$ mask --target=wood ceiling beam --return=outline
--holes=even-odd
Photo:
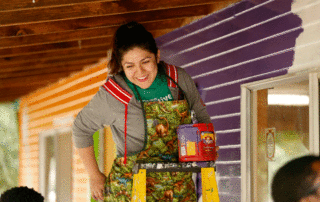
[[[32,92],[37,90],[37,89],[45,87],[46,85],[56,81],[56,79],[51,81],[46,81],[46,83],[42,83],[28,86],[26,86],[23,84],[19,85],[21,86],[11,87],[0,88],[0,102],[11,101],[12,101],[28,94]]]
[[[19,63],[13,64],[12,63],[6,64],[1,64],[1,69],[15,69],[16,67],[20,68],[21,67],[43,66],[46,66],[51,65],[55,66],[59,64],[74,61],[84,61],[88,59],[92,59],[97,60],[101,58],[106,57],[107,55],[105,51],[101,52],[99,52],[94,54],[82,55],[79,56],[77,55],[64,58],[58,58],[48,59],[46,60],[40,59],[37,61],[27,61],[23,63]]]
[[[115,0],[67,0],[69,1],[61,0],[45,0],[47,1],[36,0],[32,1],[28,0],[12,0],[8,1],[1,1],[0,4],[1,11],[19,10],[22,9],[29,9],[43,7],[51,7],[64,5],[71,5],[84,3],[99,2],[108,2],[117,1]]]
[[[75,19],[59,21],[29,24],[23,24],[16,26],[6,26],[0,27],[0,34],[3,38],[10,37],[8,39],[9,41],[12,36],[13,38],[17,37],[21,43],[22,42],[27,39],[21,38],[27,35],[31,37],[35,35],[44,34],[51,34],[61,32],[66,32],[65,35],[69,33],[65,31],[77,31],[95,28],[99,31],[99,29],[105,29],[115,27],[126,22],[131,21],[137,21],[143,24],[148,24],[160,21],[167,20],[173,20],[175,19],[180,20],[179,18],[191,17],[201,15],[205,15],[209,13],[209,11],[203,12],[203,9],[198,10],[198,6],[194,6],[190,7],[186,7],[170,9],[168,11],[164,10],[159,11],[159,10],[140,12],[121,14],[116,15],[82,18],[84,19]],[[193,12],[190,12],[190,8],[192,10],[193,7]],[[170,26],[168,22],[166,26]]]
[[[38,86],[39,84],[43,84],[44,86],[48,84],[56,81],[62,78],[66,77],[70,75],[71,74],[67,72],[64,72],[60,73],[56,73],[45,75],[39,75],[24,77],[19,78],[15,78],[1,79],[0,82],[0,89],[3,88],[15,87],[24,86]]]
[[[21,80],[21,82],[15,82],[13,85],[7,81],[8,84],[4,85],[2,85],[2,78],[0,81],[0,90],[10,88],[12,89],[17,88],[25,88],[23,87],[33,88],[37,89],[37,88],[46,86],[47,85],[57,81],[60,77],[61,79],[61,73],[60,76],[53,78],[49,79],[44,77],[42,79],[33,81],[34,82],[27,81],[29,82],[25,82],[25,80]],[[62,76],[65,77],[66,73]],[[20,80],[18,79],[17,79],[13,81]]]
[[[0,90],[0,101],[1,103],[6,102],[12,102],[19,98],[20,96],[21,98],[24,94],[19,95],[7,96],[6,97],[5,92],[1,92]]]
[[[16,78],[29,76],[33,76],[45,74],[58,73],[66,72],[70,73],[79,71],[83,69],[85,65],[85,64],[83,65],[67,65],[56,67],[45,68],[41,69],[24,71],[13,72],[3,73],[0,74],[0,79],[12,78]]]
[[[36,85],[34,86],[24,86],[14,87],[4,88],[0,88],[0,95],[7,96],[18,96],[22,94],[28,94],[28,92],[33,91],[38,88],[44,87],[43,86],[43,84],[41,84],[37,86]]]
[[[151,0],[147,1],[143,0],[132,0],[130,1],[106,2],[95,2],[84,4],[79,4],[53,7],[37,8],[14,11],[5,11],[1,12],[0,24],[3,26],[15,25],[23,23],[30,23],[61,20],[80,18],[83,18],[95,16],[107,16],[126,13],[133,12],[153,10],[161,10],[180,7],[186,7],[198,5],[204,5],[222,2],[225,0],[178,0],[173,1],[167,0],[168,1]]]
[[[48,34],[32,35],[16,37],[1,38],[0,41],[0,49],[6,48],[10,48],[34,45],[38,45],[55,43],[60,42],[58,43],[65,42],[76,41],[80,40],[97,39],[110,37],[111,38],[113,34],[116,30],[116,27],[106,27],[102,28],[95,28],[83,29],[74,31],[62,32],[50,33]]]
[[[77,65],[81,66],[93,64],[97,63],[100,59],[101,58],[89,58],[87,59],[70,61],[66,62],[57,62],[53,64],[37,64],[33,66],[18,66],[6,68],[2,68],[0,69],[0,73],[10,72],[14,72],[32,70],[47,68],[50,68],[60,66],[60,67],[72,65]]]
[[[6,37],[0,38],[0,49],[3,48],[17,47],[31,45],[37,45],[53,43],[60,42],[65,42],[79,40],[83,40],[104,37],[112,37],[118,26],[101,27],[84,29],[72,31],[43,34],[37,34],[15,37]],[[135,18],[141,18],[152,20],[156,20],[151,22],[141,23],[151,32],[156,29],[167,29],[179,27],[182,20],[187,17],[191,17],[208,14],[210,10],[208,10],[208,6],[204,5],[190,8],[184,8],[170,9],[162,12],[156,11],[138,14],[134,14],[133,16],[126,16],[125,20],[134,19],[134,15],[135,16],[139,16]],[[154,22],[159,19],[165,19],[158,22]],[[175,18],[177,20],[170,20]],[[163,22],[167,20],[169,22]]]
[[[81,48],[79,45],[78,41],[64,42],[51,44],[39,45],[21,47],[0,49],[0,58],[6,58],[16,56],[35,54],[52,52],[70,49],[75,49],[73,50],[80,49],[86,47],[104,46],[108,47],[112,46],[108,42],[108,37],[106,38],[100,38],[84,40],[81,41]]]
[[[101,45],[103,46],[90,47],[86,47],[79,49],[80,48],[74,49],[69,49],[56,51],[40,53],[25,55],[14,56],[12,57],[0,58],[0,64],[3,65],[14,65],[19,63],[21,64],[22,63],[34,61],[41,61],[53,59],[60,59],[77,56],[92,55],[98,53],[104,52],[107,53],[107,50],[108,46]]]

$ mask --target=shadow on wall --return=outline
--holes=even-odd
[[[0,194],[6,190],[13,187],[18,186],[18,172],[19,160],[18,156],[19,142],[18,115],[17,117],[19,103],[18,105],[17,101],[12,103],[4,103],[0,104],[0,183]]]

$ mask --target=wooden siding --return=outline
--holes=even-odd
[[[313,61],[317,60],[315,56],[320,48],[314,49],[311,53],[308,47],[319,47],[319,33],[315,31],[319,21],[319,14],[319,1],[295,1],[299,6],[292,10],[292,0],[263,0],[259,1],[249,0],[244,0],[229,7],[160,37],[156,40],[161,51],[161,59],[167,62],[184,68],[192,77],[197,84],[217,133],[217,143],[220,147],[219,158],[217,162],[217,175],[220,198],[221,202],[240,201],[241,192],[240,187],[241,182],[240,161],[240,90],[241,84],[287,74],[289,69],[294,66],[293,62],[295,57],[296,40],[307,26],[313,26],[310,36],[314,41],[310,44],[306,39],[297,49],[304,48],[305,54],[313,54]],[[309,21],[304,27],[303,20],[298,16],[302,16]],[[300,15],[294,13],[298,11]]]
[[[41,132],[53,129],[62,128],[70,128],[76,115],[91,99],[101,85],[105,82],[107,74],[106,62],[87,67],[84,71],[80,72],[47,87],[39,90],[29,95],[22,98],[20,104],[19,118],[20,122],[20,148],[19,152],[20,156],[19,175],[19,185],[29,186],[39,190],[39,136]],[[72,176],[73,186],[72,196],[74,201],[88,201],[88,176],[77,152],[73,148],[73,160],[72,164],[73,170]]]

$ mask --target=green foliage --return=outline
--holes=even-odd
[[[16,186],[18,186],[18,174],[19,160],[18,156],[19,150],[19,138],[17,116],[17,103],[9,103],[7,104],[1,104],[0,107],[0,193],[2,193],[6,190]]]

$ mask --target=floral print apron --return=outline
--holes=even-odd
[[[128,156],[126,164],[124,164],[124,157],[117,157],[114,162],[110,173],[107,178],[106,187],[105,202],[130,202],[132,197],[133,175],[132,170],[135,164],[141,162],[178,162],[178,145],[176,129],[179,125],[191,123],[191,119],[188,104],[186,100],[177,100],[173,101],[167,101],[145,102],[144,107],[146,123],[146,136],[144,149],[138,153]],[[194,183],[192,179],[192,172],[147,172],[146,186],[147,190],[146,197],[147,202],[165,201],[176,202],[195,202],[197,199]]]

